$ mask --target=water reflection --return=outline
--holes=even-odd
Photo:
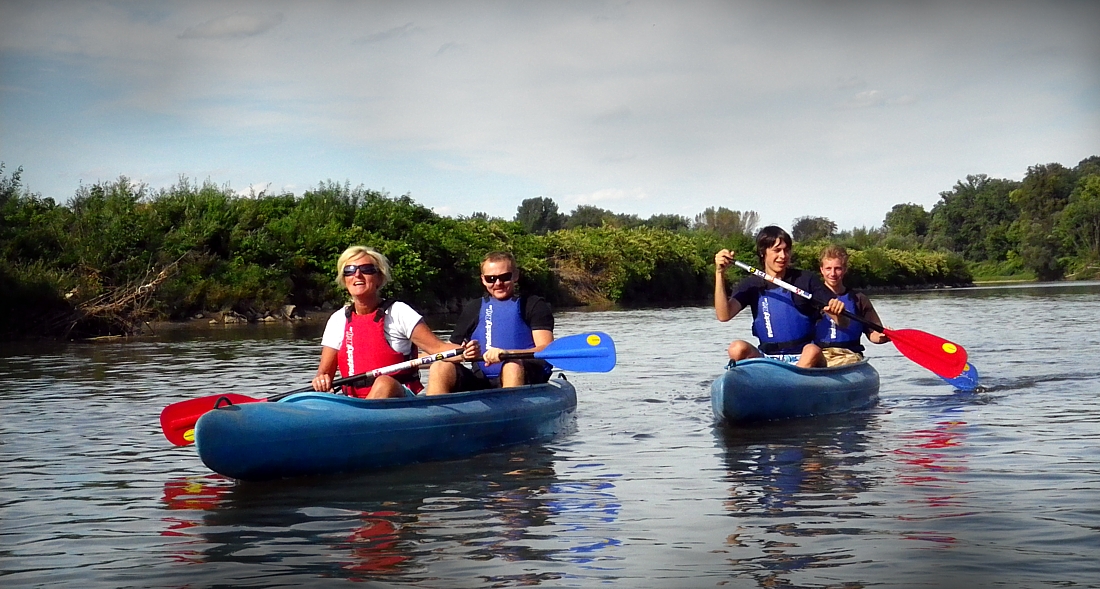
[[[225,564],[264,563],[293,574],[360,581],[425,582],[457,586],[479,579],[474,585],[535,585],[561,578],[552,563],[584,564],[601,559],[600,552],[621,545],[618,539],[604,535],[617,518],[620,506],[614,495],[615,483],[605,477],[561,481],[556,472],[554,452],[535,445],[458,461],[416,465],[395,470],[355,476],[309,478],[263,483],[239,483],[216,475],[168,480],[164,486],[163,502],[170,515],[163,517],[163,535],[195,539],[176,543],[168,558],[174,562],[213,565],[227,571]],[[431,572],[440,558],[455,559],[459,562],[542,562],[541,572],[484,576],[458,565],[451,577]],[[233,580],[236,585],[248,584],[244,578]]]
[[[950,397],[954,402],[932,415],[931,425],[898,434],[897,439],[902,445],[891,452],[898,464],[894,470],[897,482],[905,488],[903,504],[905,508],[896,518],[909,524],[899,533],[903,539],[927,542],[936,547],[947,548],[959,542],[950,527],[943,526],[941,522],[947,518],[966,517],[974,512],[967,508],[967,495],[958,482],[969,470],[969,456],[967,441],[970,425],[966,420],[967,410],[980,396],[962,393]]]
[[[880,483],[866,466],[869,436],[877,427],[872,412],[732,427],[724,426],[715,429],[720,446],[725,448],[724,456],[730,488],[725,508],[738,524],[725,543],[737,557],[728,560],[737,576],[754,578],[761,587],[794,586],[792,575],[804,570],[840,566],[852,562],[855,548],[816,548],[802,540],[829,536],[856,536],[867,533],[862,527],[845,523],[872,517],[861,508],[860,495]]]

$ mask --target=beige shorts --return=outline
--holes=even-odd
[[[840,366],[858,363],[863,360],[863,356],[856,352],[843,348],[830,347],[832,348],[823,348],[822,352],[827,362],[828,367]]]

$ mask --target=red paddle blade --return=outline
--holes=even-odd
[[[922,331],[911,329],[891,330],[885,328],[884,333],[888,336],[898,350],[909,359],[944,378],[949,379],[955,378],[963,372],[967,362],[967,353],[961,346],[937,336]]]
[[[237,404],[260,402],[264,400],[233,393],[217,395],[183,401],[166,406],[162,411],[160,419],[164,435],[172,443],[177,446],[185,446],[194,442],[194,427],[200,417],[217,406],[224,406],[228,403]]]

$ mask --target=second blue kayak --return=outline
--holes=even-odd
[[[740,361],[713,382],[711,390],[712,408],[717,419],[729,423],[772,420],[841,413],[870,407],[878,401],[879,374],[867,361],[830,368],[800,368],[790,364],[770,359],[750,359]]]

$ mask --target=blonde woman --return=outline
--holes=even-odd
[[[330,391],[337,369],[346,377],[416,358],[417,350],[433,354],[463,347],[463,355],[453,360],[472,360],[481,356],[477,341],[461,345],[449,344],[439,339],[424,322],[422,316],[404,302],[383,300],[380,292],[391,278],[390,263],[384,255],[371,248],[357,245],[349,247],[338,257],[336,283],[348,291],[351,303],[330,317],[323,335],[321,359],[312,385],[315,391]],[[424,390],[416,369],[377,377],[372,383],[355,387],[343,386],[349,396],[374,399],[412,396]]]

